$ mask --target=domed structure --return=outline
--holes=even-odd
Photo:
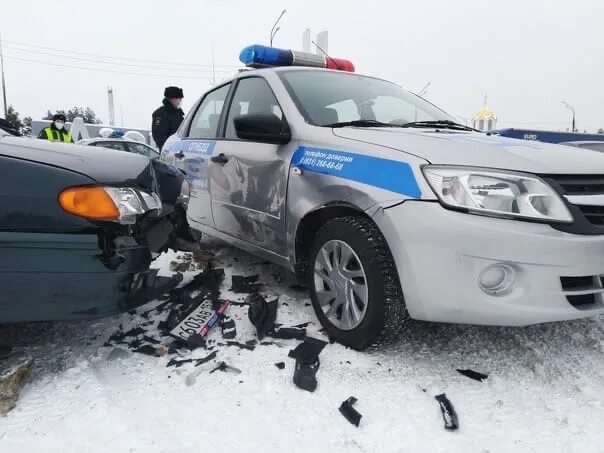
[[[472,122],[474,128],[483,131],[491,131],[495,129],[497,121],[497,117],[494,112],[487,107],[487,97],[485,94],[484,106],[474,115]]]

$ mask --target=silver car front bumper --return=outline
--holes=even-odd
[[[474,324],[515,326],[588,317],[604,312],[604,236],[583,236],[560,232],[545,224],[484,217],[446,210],[437,202],[408,201],[400,205],[379,211],[373,217],[390,245],[398,270],[407,306],[411,317],[421,320]],[[511,287],[495,296],[482,289],[479,281],[485,268],[499,264],[512,271]]]

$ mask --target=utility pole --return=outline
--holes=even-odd
[[[114,99],[114,95],[112,87],[108,87],[108,102],[109,120],[109,124],[112,126],[116,125],[115,124],[115,114]]]
[[[6,93],[5,79],[4,68],[3,55],[2,48],[2,44],[1,35],[0,38],[0,70],[1,74],[2,90],[3,95],[4,113],[5,118],[7,118],[8,114],[8,109]]]
[[[212,40],[212,86],[214,86],[216,85],[215,66],[215,56],[214,47],[214,43]]]

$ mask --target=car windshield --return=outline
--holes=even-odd
[[[416,122],[453,121],[453,118],[438,108],[414,94],[405,90],[393,83],[374,78],[343,72],[297,70],[280,72],[280,75],[298,108],[309,123],[319,126],[326,126],[341,123],[354,123],[346,125],[358,126],[383,125],[402,125]]]

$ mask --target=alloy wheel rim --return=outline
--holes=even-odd
[[[339,240],[332,240],[325,243],[318,252],[314,266],[314,284],[319,306],[328,320],[339,329],[347,331],[358,327],[362,322],[366,314],[368,302],[368,293],[367,278],[361,262],[358,256],[352,248],[344,242]]]

